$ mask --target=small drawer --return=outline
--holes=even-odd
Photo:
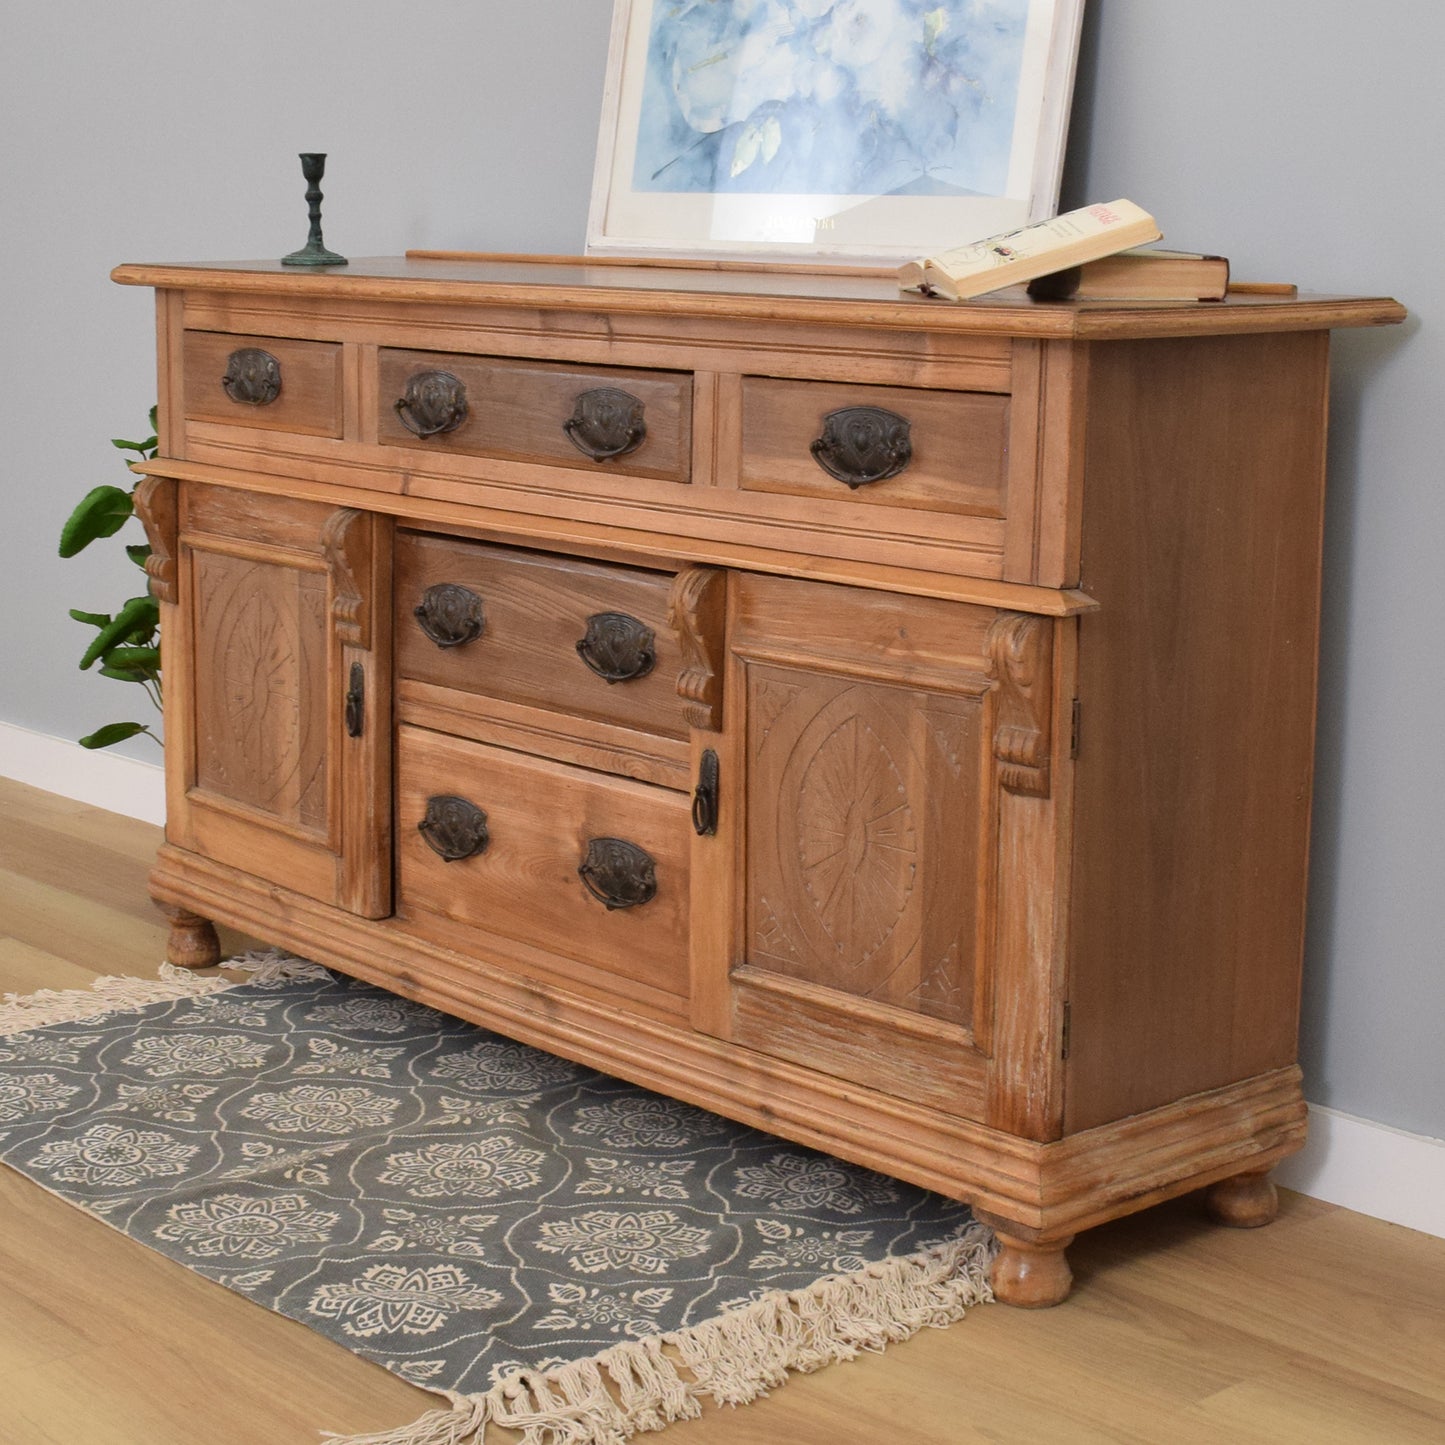
[[[187,419],[329,437],[342,436],[341,346],[335,343],[186,330],[183,343],[184,411]]]
[[[740,483],[742,490],[999,518],[1005,514],[1009,398],[1003,395],[866,386],[744,377],[742,388],[742,443]]]
[[[378,357],[378,441],[383,445],[419,447],[447,452],[685,482],[690,473],[692,379],[689,373],[589,367],[383,348]]]
[[[399,912],[419,910],[510,938],[676,995],[687,993],[689,884],[689,802],[677,793],[403,725],[398,732],[398,802]]]
[[[400,533],[396,542],[397,671],[404,678],[677,738],[688,735],[677,685],[682,659],[679,641],[667,618],[672,575],[427,534]]]

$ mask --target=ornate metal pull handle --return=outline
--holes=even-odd
[[[456,795],[436,795],[428,799],[424,817],[418,825],[418,830],[428,845],[446,862],[458,861],[485,852],[490,841],[485,812],[469,801]]]
[[[355,661],[351,666],[349,676],[349,687],[344,699],[344,718],[347,735],[353,739],[362,736],[364,718],[365,678],[364,668],[361,663]]]
[[[565,433],[578,449],[595,461],[607,461],[634,451],[646,438],[643,401],[618,388],[598,388],[583,392],[577,397],[573,414],[563,425]]]
[[[415,607],[413,614],[422,630],[439,648],[453,648],[472,641],[481,636],[485,626],[483,599],[465,587],[455,583],[439,583],[425,590],[420,604]]]
[[[691,812],[695,833],[700,836],[712,836],[716,834],[719,815],[719,762],[716,752],[711,749],[705,749],[700,760],[698,781],[693,794]]]
[[[625,613],[605,612],[589,616],[585,636],[576,643],[576,650],[583,661],[591,670],[610,684],[640,678],[651,671],[656,662],[655,633],[638,619]]]
[[[449,372],[438,370],[414,373],[408,380],[404,394],[393,405],[403,425],[417,437],[424,438],[449,432],[460,426],[467,419],[468,409],[465,387],[461,380]]]
[[[275,401],[281,390],[282,380],[280,363],[271,353],[259,348],[242,348],[231,352],[221,384],[228,397],[234,402],[256,406],[263,406]]]
[[[858,406],[835,410],[824,417],[821,435],[811,443],[811,454],[826,472],[852,489],[891,478],[902,472],[912,459],[910,424],[906,418],[885,409],[871,406]]]
[[[622,839],[603,837],[589,840],[585,860],[578,868],[579,877],[590,895],[611,911],[643,905],[655,898],[657,887],[654,859],[637,845]]]

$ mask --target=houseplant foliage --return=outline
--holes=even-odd
[[[147,590],[125,600],[113,614],[71,608],[68,615],[96,630],[78,664],[85,671],[98,664],[102,676],[141,687],[157,709],[161,707],[161,665],[158,604]],[[73,510],[60,533],[59,556],[72,558],[93,542],[115,536],[134,515],[134,482],[129,489],[107,484],[93,488]],[[79,740],[81,746],[93,749],[107,747],[141,733],[161,741],[145,723],[131,721],[108,723]],[[152,434],[140,441],[112,438],[112,445],[133,459],[148,460],[156,454],[157,407],[148,414]],[[124,546],[130,561],[143,570],[152,549],[142,543]]]

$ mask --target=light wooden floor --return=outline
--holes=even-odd
[[[673,1427],[663,1438],[678,1445],[1135,1445],[1441,1445],[1445,1440],[1445,1242],[1289,1194],[1275,1226],[1244,1233],[1204,1223],[1195,1201],[1184,1200],[1086,1234],[1071,1251],[1077,1290],[1064,1306],[1041,1313],[980,1306],[961,1324],[791,1383],[766,1401]],[[312,1333],[194,1276],[0,1168],[0,1445],[311,1445],[322,1431],[378,1430],[412,1420],[432,1399]],[[153,974],[165,939],[145,895],[145,875],[158,830],[0,779],[0,992],[84,986],[95,973]]]

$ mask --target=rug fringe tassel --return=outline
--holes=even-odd
[[[114,975],[98,977],[89,989],[56,990],[44,989],[28,995],[6,994],[0,1004],[0,1037],[56,1023],[79,1021],[142,1008],[150,1004],[213,993],[233,986],[225,977],[199,976],[169,964],[162,964],[157,980]]]
[[[330,1445],[482,1445],[488,1423],[521,1433],[519,1445],[624,1445],[632,1436],[700,1415],[704,1397],[722,1405],[745,1405],[782,1383],[790,1372],[806,1373],[906,1338],[925,1326],[941,1327],[959,1320],[969,1306],[992,1298],[987,1275],[994,1248],[990,1231],[975,1224],[956,1239],[909,1256],[879,1261],[850,1276],[828,1276],[798,1291],[772,1293],[684,1331],[618,1345],[596,1356],[543,1372],[520,1371],[481,1395],[449,1395],[453,1409],[430,1412],[409,1426],[381,1434],[326,1437]]]
[[[394,1430],[357,1436],[342,1437],[329,1432],[323,1432],[323,1439],[334,1445],[460,1445],[469,1435],[479,1442],[486,1423],[485,1397],[463,1395],[446,1392],[452,1403],[452,1408],[430,1411],[409,1426]]]
[[[276,949],[256,950],[228,960],[220,966],[230,970],[245,972],[251,976],[241,983],[265,986],[300,980],[321,980],[329,975],[323,966]]]
[[[202,996],[238,986],[234,981],[220,975],[200,975],[168,963],[162,963],[155,979],[121,976],[98,976],[89,988],[62,990],[43,989],[28,995],[7,992],[0,1001],[0,1038],[57,1023],[83,1021],[136,1010],[155,1003]],[[251,975],[242,982],[266,985],[326,975],[320,966],[273,949],[253,952],[225,962],[224,967]]]

